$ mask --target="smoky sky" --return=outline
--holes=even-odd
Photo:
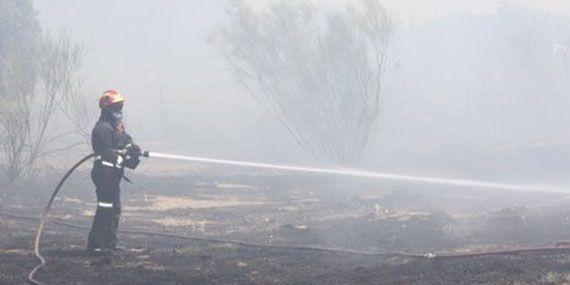
[[[508,112],[496,106],[493,96],[484,95],[513,93],[509,100],[518,100],[512,74],[519,71],[518,64],[509,69],[488,50],[509,44],[512,36],[516,43],[501,55],[518,54],[517,35],[526,33],[525,25],[517,25],[499,17],[501,1],[455,1],[387,0],[385,4],[397,20],[395,51],[396,67],[387,85],[380,123],[359,166],[377,169],[390,169],[401,172],[466,177],[525,179],[566,183],[565,178],[543,175],[529,177],[537,168],[546,169],[545,173],[553,173],[567,166],[560,160],[568,154],[564,147],[567,138],[563,127],[563,109],[544,105],[543,111],[528,107],[538,105],[524,101]],[[226,23],[226,1],[141,0],[119,1],[59,0],[35,0],[35,6],[45,31],[55,32],[65,28],[86,48],[86,55],[82,74],[85,81],[84,91],[95,108],[98,94],[107,88],[117,88],[127,97],[128,129],[144,144],[187,154],[239,159],[253,159],[271,162],[312,163],[311,158],[304,154],[282,127],[241,88],[232,79],[223,60],[212,43],[219,28]],[[548,25],[534,25],[534,17],[540,22],[563,23],[570,12],[570,2],[528,0],[501,2],[523,8],[519,16],[538,35],[550,29]],[[546,50],[559,44],[564,48],[568,39],[554,35],[549,38],[535,38]],[[549,93],[564,94],[563,86],[556,85],[546,78],[532,86],[538,89],[543,83]],[[315,5],[335,9],[350,1],[312,1]],[[490,82],[479,75],[489,66],[494,66],[490,85],[482,90],[480,82]],[[261,10],[269,1],[249,1]],[[532,148],[542,143],[555,146]],[[527,72],[532,79],[542,75]],[[541,92],[537,91],[536,98],[546,98]],[[485,171],[490,162],[494,170]],[[524,150],[511,150],[512,145]],[[556,32],[562,35],[566,32],[561,29]]]

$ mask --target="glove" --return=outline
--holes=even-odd
[[[137,158],[141,156],[142,152],[141,148],[137,145],[133,143],[129,145],[126,150],[127,156],[129,156],[132,158]]]
[[[126,160],[124,165],[128,168],[133,169],[137,167],[140,162],[140,156],[142,155],[142,151],[140,147],[132,142],[126,149]]]
[[[134,157],[131,157],[126,160],[124,166],[130,169],[136,169],[140,162],[140,160],[138,156]]]

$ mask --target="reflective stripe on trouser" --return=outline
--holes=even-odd
[[[92,179],[95,184],[97,197],[98,200],[95,215],[88,239],[88,249],[101,248],[115,248],[117,241],[117,237],[116,236],[118,228],[121,211],[119,179],[112,175],[119,175],[112,173],[111,175],[107,175],[102,169],[95,169],[92,173]]]
[[[98,202],[98,207],[107,208],[113,208],[113,203],[109,203],[101,201]]]

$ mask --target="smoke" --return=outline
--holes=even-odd
[[[324,168],[262,163],[250,161],[241,161],[200,157],[169,154],[155,152],[151,152],[148,157],[195,162],[199,162],[211,164],[216,164],[236,166],[242,167],[278,170],[293,172],[325,174],[339,176],[345,176],[371,178],[382,180],[391,180],[407,182],[436,184],[469,188],[485,188],[499,190],[532,191],[566,192],[570,189],[554,188],[539,186],[528,186],[491,182],[483,181],[426,177],[397,174],[365,171],[356,169],[330,169]]]
[[[396,22],[396,68],[387,85],[380,124],[373,132],[358,168],[433,177],[466,177],[491,181],[508,181],[517,184],[568,185],[565,171],[569,166],[567,114],[569,89],[568,80],[569,17],[551,3],[528,1],[522,6],[500,10],[496,1],[449,1],[437,6],[424,1],[405,3],[401,1],[385,1]],[[96,96],[104,89],[118,88],[128,99],[126,108],[128,127],[138,141],[150,149],[168,149],[178,153],[189,153],[242,160],[269,161],[307,165],[315,161],[301,150],[287,132],[240,87],[230,77],[224,61],[208,42],[226,21],[226,1],[170,1],[168,5],[156,0],[112,2],[73,1],[59,2],[36,0],[35,4],[42,24],[48,28],[67,27],[87,48],[85,89],[95,109]],[[328,7],[342,7],[344,3],[326,1]]]

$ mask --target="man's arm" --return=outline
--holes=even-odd
[[[119,156],[115,149],[113,147],[113,129],[105,126],[96,126],[92,133],[92,141],[94,152],[100,156],[101,156],[102,160],[110,163],[117,164],[121,163]]]
[[[126,135],[128,138],[128,144],[126,148],[126,154],[125,156],[126,160],[124,164],[127,168],[134,169],[137,167],[140,162],[140,157],[142,153],[142,151],[140,147],[132,141],[132,139],[127,133]]]

